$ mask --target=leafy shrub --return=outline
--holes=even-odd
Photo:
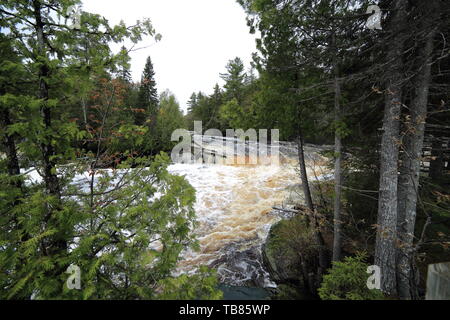
[[[215,271],[204,266],[201,266],[199,272],[194,275],[189,276],[185,274],[175,278],[169,278],[163,279],[160,283],[162,292],[158,295],[158,299],[165,300],[219,300],[223,298],[223,292],[218,289],[218,279]]]
[[[322,300],[382,300],[384,297],[381,291],[376,289],[369,289],[366,284],[369,275],[366,271],[369,264],[364,262],[367,255],[360,253],[353,257],[346,257],[343,262],[333,262],[333,267],[330,269],[328,274],[324,276],[322,284],[318,291],[319,295]]]
[[[272,227],[264,249],[265,262],[266,266],[274,280],[278,283],[290,284],[296,286],[295,290],[288,290],[280,295],[285,299],[297,299],[300,291],[303,294],[315,294],[317,288],[320,284],[316,276],[318,265],[318,249],[314,240],[314,230],[308,224],[305,217],[298,215],[290,219],[281,221]]]

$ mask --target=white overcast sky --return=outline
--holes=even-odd
[[[139,81],[147,56],[151,56],[155,71],[155,77],[159,93],[167,89],[173,92],[180,103],[182,109],[186,110],[186,103],[192,93],[200,91],[208,94],[212,93],[213,86],[218,82],[221,87],[223,83],[218,73],[224,73],[227,62],[235,57],[243,58],[246,68],[250,68],[251,54],[256,51],[255,36],[250,34],[246,21],[246,13],[235,0],[83,0],[83,10],[89,12],[100,14],[109,20],[110,24],[117,24],[121,19],[128,25],[134,24],[137,20],[146,17],[150,18],[157,33],[162,34],[162,41],[155,43],[153,38],[146,37],[137,47],[151,47],[130,53],[133,81]]]

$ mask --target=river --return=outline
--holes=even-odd
[[[221,282],[228,285],[239,286],[249,286],[269,288],[276,286],[263,266],[261,252],[261,248],[267,236],[271,226],[282,218],[282,212],[273,210],[274,206],[291,208],[295,203],[303,203],[303,196],[301,192],[299,174],[297,169],[298,165],[296,152],[282,152],[279,165],[260,164],[256,165],[192,164],[173,164],[168,168],[171,173],[184,176],[196,190],[196,198],[195,209],[199,225],[195,232],[199,238],[200,250],[196,252],[188,251],[183,253],[183,258],[179,265],[177,273],[186,273],[194,272],[200,264],[216,268]],[[318,148],[308,147],[305,149],[309,176],[313,179],[326,177],[325,159],[317,155]]]
[[[221,164],[188,164],[176,163],[169,166],[170,173],[184,176],[196,190],[195,210],[199,226],[194,230],[201,246],[199,251],[185,251],[174,275],[194,272],[201,264],[216,268],[222,284],[241,287],[247,286],[265,288],[277,287],[264,268],[262,261],[261,248],[272,225],[283,218],[283,212],[272,209],[274,206],[290,208],[294,205],[303,202],[298,171],[297,152],[295,146],[286,143],[279,146],[280,162],[276,164],[268,164],[267,155],[264,159],[258,158],[258,164],[235,164],[231,165]],[[310,180],[328,178],[329,172],[326,167],[326,159],[317,154],[322,148],[309,146],[304,149]],[[88,172],[76,176],[73,183],[77,184],[83,191],[88,192],[91,177]],[[29,182],[39,183],[43,180],[35,169],[27,172]],[[214,141],[205,147],[211,147]]]

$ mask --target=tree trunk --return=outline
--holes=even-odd
[[[50,159],[55,155],[54,148],[49,141],[41,144],[44,163],[44,178],[47,189],[50,194],[60,198],[60,191],[58,178],[55,172],[56,168],[56,164]],[[39,98],[43,100],[43,105],[41,108],[41,112],[46,129],[51,129],[51,111],[47,104],[49,97],[48,85],[46,80],[49,75],[49,68],[46,61],[42,61],[39,68]],[[40,58],[47,59],[44,34],[43,23],[41,15],[41,5],[39,1],[35,0],[33,2],[36,23],[35,24]]]
[[[409,299],[418,295],[412,292],[416,287],[412,275],[414,231],[416,218],[416,210],[420,172],[420,163],[422,154],[425,126],[425,122],[427,114],[428,97],[431,78],[431,61],[433,50],[433,41],[436,30],[430,30],[430,27],[433,22],[435,9],[431,6],[431,11],[423,15],[426,22],[423,30],[428,31],[425,41],[418,44],[419,48],[419,70],[414,82],[415,90],[415,94],[410,109],[411,123],[406,125],[406,134],[404,140],[404,150],[401,156],[401,163],[398,190],[398,221],[397,228],[400,247],[397,256],[397,270],[398,292],[401,299]],[[425,3],[429,5],[436,0],[429,0]]]
[[[319,268],[317,276],[319,280],[320,280],[328,265],[326,256],[325,251],[325,243],[322,235],[320,231],[320,227],[317,218],[316,211],[314,207],[310,190],[307,174],[304,152],[304,146],[302,132],[299,126],[298,132],[299,131],[297,142],[298,148],[298,154],[300,170],[302,185],[303,190],[307,207],[310,212],[309,213],[310,219],[314,228],[314,235],[319,254]]]
[[[299,134],[297,142],[298,149],[298,153],[300,172],[302,184],[302,187],[305,198],[306,205],[309,210],[311,215],[313,211],[314,213],[314,208],[308,180],[307,175],[306,165],[305,163],[304,148],[303,137]]]
[[[17,152],[15,140],[13,136],[7,134],[5,131],[4,133],[2,142],[6,150],[8,174],[11,176],[16,176],[20,174],[20,167]],[[11,121],[10,114],[9,110],[6,108],[1,111],[0,123],[1,127],[5,129],[12,124]],[[17,187],[21,187],[18,184]]]
[[[39,68],[39,97],[42,101],[41,113],[46,130],[51,132],[52,125],[51,110],[47,103],[49,96],[49,90],[47,82],[50,69],[47,62],[47,56],[44,31],[44,24],[42,20],[41,12],[42,8],[39,0],[33,0],[33,6],[35,21],[35,27],[37,39],[39,59],[42,59]],[[61,198],[61,193],[59,180],[56,173],[56,164],[53,158],[55,155],[55,151],[50,139],[46,139],[46,141],[41,144],[41,148],[43,159],[44,168],[43,169],[44,177],[43,177],[46,187],[47,192],[54,197],[60,202]],[[67,244],[63,236],[62,237],[63,230],[59,230],[59,234],[55,242],[50,251],[54,250],[58,251],[67,249]],[[45,218],[46,222],[53,218],[54,212],[60,210],[60,205],[53,208],[48,208],[48,212]]]
[[[380,178],[378,208],[377,231],[375,254],[375,264],[381,268],[381,287],[382,291],[389,295],[397,295],[396,274],[396,236],[397,214],[397,201],[399,138],[399,121],[401,109],[402,97],[402,70],[403,66],[402,57],[404,46],[403,34],[406,23],[406,18],[407,0],[399,0],[394,2],[394,11],[390,26],[390,33],[393,37],[389,44],[387,59],[389,63],[389,70],[386,76],[387,82],[385,97],[385,106],[383,124],[383,130],[380,154]]]
[[[0,124],[4,131],[1,143],[3,144],[6,151],[8,176],[13,179],[9,183],[11,187],[21,192],[15,195],[11,204],[12,208],[15,208],[22,203],[22,198],[24,191],[23,180],[19,178],[20,172],[20,165],[17,153],[16,141],[17,137],[14,135],[9,135],[5,130],[12,124],[10,110],[6,108],[0,111]],[[27,241],[30,239],[30,235],[25,231],[24,222],[17,218],[16,214],[12,212],[12,220],[20,232],[18,233],[20,242],[22,243]],[[20,256],[19,263],[22,264],[26,263],[24,258]]]
[[[341,98],[341,86],[339,78],[339,70],[337,58],[334,58],[334,72],[335,76],[334,83],[334,88],[335,96],[334,100],[335,122],[335,145],[334,156],[335,160],[334,169],[335,191],[334,200],[334,232],[332,261],[339,261],[341,258],[342,240],[341,203],[341,196],[342,174],[341,164],[342,154],[342,143],[339,130],[339,126],[342,120],[342,114],[340,102]],[[334,31],[333,34],[333,45],[336,46],[336,39]],[[337,56],[337,50],[335,56]]]

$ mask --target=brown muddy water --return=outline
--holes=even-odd
[[[206,265],[217,269],[221,282],[230,285],[237,286],[276,287],[269,275],[264,269],[262,262],[261,248],[272,225],[283,218],[280,212],[273,210],[274,206],[290,208],[297,203],[303,203],[303,196],[301,192],[297,161],[295,153],[282,155],[279,165],[267,165],[267,159],[258,159],[258,165],[192,164],[173,164],[168,168],[171,173],[185,176],[196,190],[196,199],[195,208],[199,226],[195,231],[199,240],[200,248],[199,252],[189,251],[184,253],[176,274],[194,272],[200,265]],[[329,172],[325,166],[327,160],[317,154],[318,149],[308,146],[306,153],[309,180],[320,179],[328,176]]]

